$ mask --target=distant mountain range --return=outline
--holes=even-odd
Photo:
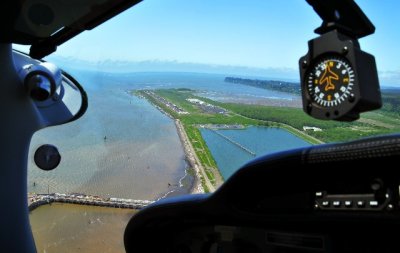
[[[241,66],[220,65],[216,65],[196,63],[185,63],[174,61],[160,61],[156,60],[152,61],[128,61],[106,60],[95,62],[87,61],[69,57],[52,56],[52,55],[46,58],[46,60],[54,63],[66,70],[73,69],[90,70],[121,73],[144,72],[185,72],[202,73],[219,74],[241,76],[278,78],[288,80],[297,80],[299,75],[297,70],[288,68],[256,68]]]
[[[239,77],[245,76],[254,79],[266,78],[287,81],[299,82],[299,74],[297,69],[287,68],[259,68],[242,66],[218,65],[195,63],[186,63],[175,61],[161,61],[157,60],[147,61],[126,61],[110,60],[110,59],[99,61],[88,61],[70,57],[64,57],[53,55],[49,55],[46,60],[54,63],[66,70],[73,69],[98,71],[120,73],[147,72],[186,72],[201,73],[220,74]],[[387,71],[379,73],[380,82],[382,86],[389,87],[400,87],[400,71]]]

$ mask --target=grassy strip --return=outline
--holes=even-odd
[[[200,132],[198,128],[194,125],[183,124],[184,128],[191,143],[199,160],[203,167],[207,177],[210,182],[216,187],[217,182],[216,178],[216,174],[219,173],[217,165],[207,145],[202,137]]]
[[[209,167],[217,167],[216,163],[211,154],[204,140],[201,136],[201,134],[198,128],[192,125],[185,125],[184,123],[184,127],[186,131],[190,141],[200,161],[206,168]]]
[[[391,133],[400,131],[400,126],[390,129],[384,127],[366,123],[354,122],[349,123],[347,122],[323,121],[314,119],[305,114],[301,109],[294,108],[274,107],[254,105],[230,104],[220,104],[225,108],[247,117],[256,119],[283,123],[292,127],[303,133],[303,126],[310,126],[322,129],[322,131],[307,131],[306,133],[311,136],[326,142],[333,142],[354,140],[363,137]]]
[[[203,176],[200,176],[201,183],[205,193],[209,193],[210,191],[210,190],[205,182],[205,180]]]
[[[321,141],[320,140],[313,137],[309,135],[304,133],[304,132],[297,129],[289,125],[281,123],[278,123],[278,127],[282,128],[293,134],[310,143],[311,144],[321,144],[325,143]]]

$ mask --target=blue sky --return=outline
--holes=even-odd
[[[307,41],[317,36],[312,31],[321,24],[320,18],[304,0],[159,0],[145,0],[139,4],[97,28],[80,35],[59,48],[56,54],[61,56],[72,57],[94,62],[107,60],[138,61],[175,61],[185,63],[201,63],[206,64],[243,66],[259,68],[287,68],[297,72],[298,58],[307,52]],[[390,83],[400,83],[400,51],[398,47],[400,39],[400,16],[397,12],[400,8],[399,0],[357,0],[357,2],[375,25],[377,29],[375,34],[360,41],[362,49],[375,55],[381,78]]]

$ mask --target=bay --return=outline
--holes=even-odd
[[[276,128],[257,127],[253,126],[245,129],[235,130],[222,130],[200,129],[202,136],[211,152],[223,177],[226,180],[243,165],[250,160],[261,156],[277,152],[312,145],[302,139],[283,129]]]

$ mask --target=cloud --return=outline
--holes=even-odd
[[[396,70],[398,71],[380,71],[378,75],[379,75],[380,82],[381,86],[393,86],[400,87],[400,70]]]

